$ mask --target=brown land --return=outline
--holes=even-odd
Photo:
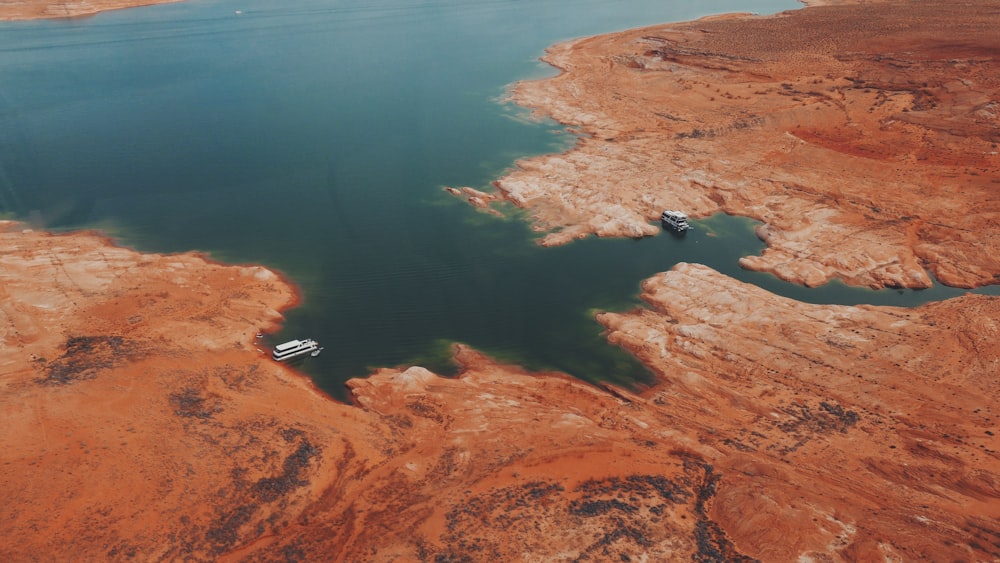
[[[381,370],[351,382],[352,406],[330,401],[302,376],[265,358],[255,345],[256,330],[273,330],[296,292],[284,279],[258,266],[219,266],[196,254],[143,256],[89,232],[64,236],[0,227],[0,560],[1000,560],[1000,299],[976,294],[914,309],[803,305],[688,263],[643,282],[646,309],[598,317],[611,341],[640,357],[656,373],[658,383],[636,392],[592,386],[558,373],[530,374],[458,345],[459,378],[444,379],[418,367]],[[715,166],[650,206],[766,210],[771,254],[793,248],[783,272],[820,272],[860,283],[917,280],[922,264],[959,282],[982,283],[1000,271],[990,254],[962,263],[958,257],[989,247],[996,223],[977,223],[978,232],[932,226],[929,216],[883,218],[935,197],[948,221],[979,221],[995,203],[988,188],[998,178],[985,155],[984,170],[950,187],[879,175],[885,186],[867,197],[885,206],[860,214],[858,139],[884,151],[877,138],[928,157],[908,165],[946,179],[954,161],[997,131],[940,97],[914,123],[876,125],[853,116],[859,136],[829,142],[826,128],[780,130],[807,80],[782,77],[797,93],[766,96],[775,105],[761,123],[707,134],[709,121],[684,122],[689,135],[660,145],[661,153],[614,152],[646,137],[633,128],[627,140],[606,125],[574,153],[526,162],[525,170],[500,182],[503,193],[535,171],[535,182],[583,186],[579,170],[587,158],[607,175],[601,186],[645,185],[659,189],[663,162],[699,162]],[[633,68],[615,55],[596,55],[598,39],[556,48],[583,58],[552,84],[566,84],[591,56],[609,56],[595,74],[634,77],[635,84],[592,106],[581,89],[561,93],[584,110],[547,108],[563,121],[605,124],[615,107],[644,112],[652,104],[639,87],[648,79],[671,91],[671,82],[730,64],[720,49],[765,27],[779,45],[823,22],[856,35],[849,48],[858,78],[870,41],[907,28],[913,37],[955,39],[933,64],[914,54],[930,85],[943,78],[952,60],[967,61],[958,81],[971,90],[990,80],[981,47],[996,38],[965,5],[929,22],[934,2],[808,9],[774,18],[725,18],[635,32],[657,46],[636,52],[623,34],[605,38],[610,53],[622,45],[647,68]],[[771,163],[770,177],[784,177],[806,165],[800,152],[844,161],[834,199],[818,172],[789,193],[766,192],[754,178]],[[843,256],[865,256],[866,243],[885,240],[881,266],[830,268],[828,230],[835,227],[847,234],[836,246]],[[554,197],[524,198],[544,226],[564,226],[561,236],[588,233],[589,222],[560,221]],[[668,115],[707,121],[716,107],[699,85],[687,92],[697,110],[671,106]],[[894,128],[948,122],[942,107],[954,111],[954,132],[927,133],[919,143]],[[791,140],[758,154],[728,139]],[[755,54],[764,70],[798,51]],[[697,49],[661,37],[715,38]],[[602,190],[572,191],[564,199],[601,198]],[[735,188],[731,177],[742,157],[746,181]],[[821,56],[798,68],[809,74],[829,60]],[[878,89],[845,92],[844,98],[877,96]],[[491,195],[465,190],[487,207]]]
[[[699,217],[722,211],[763,221],[759,234],[769,246],[762,256],[745,258],[742,266],[815,287],[837,277],[857,285],[923,287],[931,284],[926,268],[946,284],[967,288],[997,282],[1000,269],[1000,159],[998,155],[1000,102],[1000,33],[1000,1],[959,4],[939,0],[813,7],[772,17],[727,17],[658,26],[569,42],[551,48],[544,59],[564,72],[558,78],[518,84],[512,99],[588,133],[569,153],[522,160],[521,169],[497,182],[499,197],[530,210],[540,230],[549,231],[542,244],[561,244],[586,235],[639,237],[655,234],[660,228],[651,224],[663,209],[683,209]]]
[[[1000,461],[996,440],[1000,299],[971,296],[914,310],[804,305],[772,295],[699,266],[682,265],[645,283],[649,310],[600,316],[612,339],[655,368],[661,383],[641,394],[598,388],[559,374],[528,374],[459,346],[460,378],[446,380],[418,367],[384,370],[350,384],[356,406],[338,404],[312,389],[305,378],[263,358],[253,345],[256,327],[272,327],[295,296],[289,285],[263,268],[215,265],[196,255],[140,255],[87,233],[55,236],[8,227],[0,236],[3,295],[0,459],[2,559],[172,559],[525,560],[605,559],[646,555],[656,560],[757,558],[779,561],[805,556],[851,560],[877,557],[934,560],[957,558],[987,560],[1000,556]]]
[[[181,0],[88,0],[73,2],[60,2],[49,0],[0,0],[0,21],[44,19],[49,18],[66,18],[88,16],[104,11],[159,4],[176,2]]]

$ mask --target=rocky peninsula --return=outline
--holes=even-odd
[[[51,0],[0,0],[0,21],[25,20],[80,17],[92,15],[105,11],[175,2],[181,0],[89,0],[66,2]]]
[[[647,364],[658,380],[646,390],[594,386],[558,373],[529,373],[459,345],[453,350],[461,375],[446,379],[419,367],[385,368],[349,383],[353,404],[335,403],[294,370],[271,361],[256,347],[255,332],[274,329],[298,299],[292,283],[259,266],[220,265],[198,254],[146,255],[118,247],[97,233],[46,234],[9,221],[0,228],[0,504],[1,559],[166,560],[680,560],[719,561],[992,560],[1000,558],[1000,412],[1000,298],[972,295],[915,308],[814,305],[787,300],[695,264],[681,264],[642,283],[643,309],[597,315],[609,339]],[[521,169],[498,181],[498,193],[455,190],[489,209],[499,197],[528,208],[552,245],[585,235],[646,236],[662,207],[743,214],[761,219],[769,250],[744,265],[810,285],[836,278],[862,285],[923,287],[933,275],[953,285],[976,286],[996,280],[996,137],[994,52],[1000,4],[913,1],[817,6],[769,17],[729,16],[575,41],[553,48],[547,57],[565,71],[558,78],[517,86],[517,99],[588,134],[571,153],[522,161]]]
[[[1000,219],[998,129],[1000,75],[995,56],[1000,48],[1000,35],[993,32],[1000,21],[995,1],[963,5],[942,1],[887,1],[813,7],[771,16],[728,16],[652,27],[567,42],[550,48],[544,59],[563,72],[556,78],[517,84],[511,98],[585,134],[568,153],[522,160],[518,171],[497,181],[497,197],[529,209],[548,246],[588,235],[641,237],[655,234],[660,229],[651,223],[663,209],[681,208],[698,217],[721,212],[762,220],[759,236],[769,244],[763,255],[744,259],[743,267],[772,273],[788,281],[815,286],[835,278],[870,287],[930,287],[928,271],[948,286],[971,287],[998,282],[1000,243],[995,226]]]

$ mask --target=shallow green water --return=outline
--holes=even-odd
[[[321,341],[327,351],[301,365],[325,390],[342,397],[342,382],[378,366],[417,363],[446,372],[448,343],[460,340],[505,360],[536,368],[559,369],[588,380],[643,381],[647,372],[626,354],[604,342],[592,311],[635,307],[639,281],[680,261],[699,262],[779,293],[812,302],[912,304],[961,292],[938,289],[921,292],[872,292],[835,285],[811,291],[738,269],[738,257],[761,250],[749,221],[721,216],[699,223],[686,239],[662,236],[644,240],[585,240],[562,248],[542,249],[517,213],[501,219],[474,210],[441,191],[442,185],[486,187],[520,156],[565,150],[574,140],[553,123],[530,123],[520,109],[498,102],[509,82],[551,74],[537,59],[546,45],[563,39],[725,11],[774,11],[799,7],[795,1],[714,1],[691,2],[580,0],[303,1],[290,4],[254,0],[193,2],[109,13],[83,20],[0,24],[0,212],[49,228],[100,227],[131,247],[155,251],[204,250],[224,261],[261,263],[282,270],[301,285],[305,299],[273,341],[308,335]]]

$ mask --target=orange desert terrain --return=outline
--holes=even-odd
[[[255,332],[274,330],[298,299],[292,284],[260,266],[219,265],[197,254],[146,255],[115,246],[96,233],[47,234],[0,222],[0,555],[3,560],[457,561],[668,560],[723,561],[1000,561],[1000,298],[974,294],[916,308],[815,305],[784,299],[696,264],[681,264],[642,283],[644,309],[597,315],[610,341],[641,359],[658,376],[650,388],[631,390],[594,386],[557,373],[527,373],[457,344],[458,378],[442,378],[420,367],[385,368],[349,383],[352,405],[332,401],[291,368],[272,362],[257,346]],[[555,79],[518,85],[514,98],[587,134],[572,152],[528,160],[498,183],[497,194],[455,189],[486,208],[500,198],[528,208],[549,245],[581,236],[647,236],[660,229],[649,224],[666,207],[760,218],[769,249],[743,265],[812,286],[837,277],[859,285],[924,287],[931,277],[966,288],[995,282],[999,274],[996,156],[1000,3],[913,1],[816,6],[770,17],[730,16],[636,30],[554,46],[547,58],[565,71]]]
[[[0,0],[0,21],[39,19],[44,18],[64,18],[86,16],[95,14],[104,11],[174,2],[181,0],[87,0],[71,2],[60,2],[52,0]]]
[[[542,244],[561,244],[588,234],[640,237],[660,231],[649,223],[664,209],[684,209],[699,217],[721,211],[763,221],[759,234],[769,246],[762,256],[745,258],[743,267],[770,272],[786,280],[815,286],[835,278],[866,286],[929,287],[927,269],[948,286],[973,287],[1000,281],[1000,180],[997,176],[1000,108],[1000,74],[996,59],[1000,51],[1000,2],[959,3],[932,0],[817,7],[766,17],[724,17],[647,28],[564,43],[549,49],[546,60],[564,71],[558,78],[518,84],[512,98],[588,134],[570,153],[521,161],[521,170],[498,181],[499,197],[531,210],[540,228],[549,232]]]

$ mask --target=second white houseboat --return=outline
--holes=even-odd
[[[304,339],[300,340],[292,340],[275,346],[271,357],[276,361],[287,361],[294,358],[303,356],[307,354],[313,357],[318,356],[322,349],[315,340],[309,339]]]

